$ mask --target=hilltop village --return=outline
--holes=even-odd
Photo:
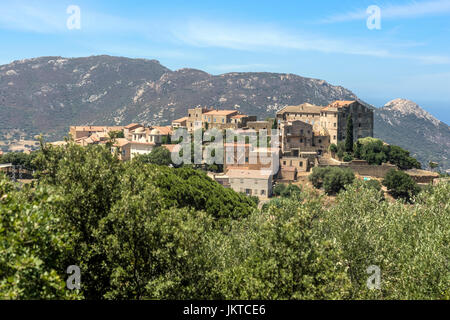
[[[224,186],[243,193],[263,199],[271,197],[275,183],[294,183],[306,178],[314,167],[331,167],[348,168],[365,179],[382,179],[390,169],[398,169],[395,165],[388,163],[373,165],[363,160],[343,158],[337,154],[337,145],[346,140],[347,128],[351,120],[353,142],[373,136],[374,118],[373,110],[358,101],[336,101],[326,106],[318,106],[306,103],[295,106],[287,106],[277,112],[275,118],[258,121],[256,116],[242,114],[236,110],[218,110],[202,107],[191,108],[185,117],[173,121],[170,126],[153,126],[147,127],[141,124],[133,123],[126,126],[71,126],[69,134],[76,144],[83,146],[91,144],[106,144],[114,133],[114,143],[111,148],[121,160],[128,161],[139,155],[149,154],[157,147],[163,147],[172,152],[180,152],[180,145],[172,142],[171,138],[174,131],[183,128],[192,134],[197,130],[217,129],[224,131],[232,128],[236,134],[247,136],[251,133],[259,134],[263,129],[269,137],[274,129],[278,129],[277,136],[279,140],[276,147],[271,144],[262,147],[251,143],[247,140],[243,143],[237,141],[225,144],[223,165],[213,172],[208,172],[209,176]],[[432,172],[414,169],[407,172],[418,182],[429,183],[439,176]],[[262,153],[274,162],[270,164],[275,171],[266,170],[269,165],[260,161],[252,162],[253,156]],[[242,152],[238,160],[236,155],[239,148]],[[59,141],[51,144],[60,145],[67,142]]]

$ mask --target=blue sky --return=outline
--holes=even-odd
[[[364,100],[378,107],[395,98],[407,98],[416,102],[444,122],[450,123],[450,0],[384,1],[300,1],[231,0],[225,1],[83,1],[79,0],[61,1],[27,1],[16,0],[2,3],[0,10],[0,65],[16,60],[41,56],[54,56],[75,57],[101,54],[156,59],[173,70],[186,67],[197,68],[215,74],[237,71],[261,71],[291,73],[320,79],[348,88]],[[368,29],[366,8],[373,5],[380,7],[381,29]],[[80,29],[67,29],[67,9],[71,4],[80,7]]]

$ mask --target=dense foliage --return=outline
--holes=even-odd
[[[410,201],[420,190],[418,186],[412,178],[407,174],[401,171],[390,169],[386,175],[383,181],[383,185],[386,186],[391,195],[397,198],[401,198]]]
[[[318,193],[297,190],[267,203],[258,211],[252,199],[224,188],[210,179],[201,171],[188,168],[171,168],[134,161],[122,163],[103,146],[80,147],[71,144],[61,147],[44,146],[35,159],[39,179],[34,186],[19,186],[0,176],[0,298],[17,299],[280,299],[450,299],[448,285],[450,274],[448,265],[450,232],[450,184],[444,183],[424,190],[407,205],[402,202],[383,201],[382,193],[364,182],[348,182],[330,207]],[[69,265],[78,265],[81,270],[81,290],[66,290],[66,270]],[[368,276],[366,270],[371,264],[381,267],[381,290],[369,290],[366,285]],[[286,185],[284,191],[295,188]]]
[[[0,164],[3,164],[10,163],[17,166],[21,166],[26,169],[30,170],[34,170],[35,168],[33,161],[35,158],[37,154],[37,152],[33,152],[29,154],[20,152],[11,152],[3,154],[0,158]]]
[[[353,132],[353,120],[351,114],[350,114],[347,119],[346,128],[345,147],[345,151],[349,153],[353,152],[354,137]]]
[[[137,161],[142,161],[140,162],[147,163],[161,165],[168,165],[172,164],[171,157],[171,153],[167,148],[159,146],[160,147],[155,147],[150,153],[146,154],[138,155],[137,157]]]
[[[299,186],[291,184],[285,185],[287,184],[279,183],[273,189],[273,193],[275,196],[288,197],[289,197],[295,194],[299,194],[301,193],[301,189]]]
[[[333,167],[314,167],[309,179],[315,188],[323,188],[326,193],[330,195],[338,193],[341,190],[345,188],[345,186],[352,183],[355,177],[353,172],[349,169],[345,168]]]
[[[402,170],[416,168],[420,169],[421,167],[420,163],[414,158],[410,156],[409,152],[398,146],[384,144],[382,140],[368,137],[368,138],[359,139],[355,146],[355,154],[359,159],[366,160],[370,164],[374,164],[379,165],[388,162],[398,166]]]

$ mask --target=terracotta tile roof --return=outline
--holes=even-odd
[[[72,126],[70,127],[71,131],[73,129],[76,131],[99,131],[97,132],[104,131],[118,131],[123,130],[124,127],[122,126]]]
[[[182,117],[182,118],[171,121],[176,123],[180,122],[180,123],[188,120],[188,117]]]
[[[260,179],[267,179],[272,175],[270,171],[268,170],[255,170],[235,169],[229,169],[226,173],[227,176],[231,178],[239,178],[243,179],[247,178]]]
[[[238,119],[248,117],[247,115],[243,115],[239,114],[240,115],[235,115],[230,118],[234,119]]]
[[[234,115],[232,114],[239,112],[236,110],[214,110],[204,113],[204,115],[223,115],[221,116]]]
[[[355,102],[355,100],[351,100],[345,101],[342,100],[338,100],[334,102],[329,105],[340,107],[346,106]]]
[[[169,126],[156,126],[152,127],[152,129],[156,129],[159,130],[161,135],[168,135],[172,134],[172,128]]]
[[[115,140],[115,144],[113,144],[117,147],[122,147],[128,144],[129,143],[131,142],[124,138],[119,138]]]
[[[338,100],[336,101],[335,101],[330,104],[322,109],[324,111],[330,111],[331,108],[341,108],[349,105],[357,101],[353,100],[354,101],[344,101]]]
[[[149,132],[148,128],[144,128],[143,126],[141,127],[140,127],[130,130],[131,133],[140,134],[146,134],[144,133]]]
[[[133,129],[140,127],[144,126],[143,125],[136,123],[132,123],[128,125],[123,128],[128,129],[130,130]]]
[[[292,113],[311,113],[320,114],[320,112],[323,107],[310,104],[311,103],[305,103],[295,106],[287,106],[277,112],[277,114]]]

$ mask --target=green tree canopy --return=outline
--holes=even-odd
[[[345,147],[345,151],[351,153],[349,152],[353,152],[354,137],[353,132],[353,120],[351,115],[350,113],[347,119],[346,128]]]
[[[354,174],[352,170],[346,168],[344,169],[336,167],[315,167],[309,177],[309,179],[315,188],[323,188],[327,194],[336,194],[341,190],[345,188],[345,186],[352,183],[354,179]]]
[[[410,202],[412,199],[420,190],[418,186],[415,182],[409,175],[402,171],[391,169],[386,175],[383,181],[383,185],[387,187],[388,191],[396,198],[402,198]]]

